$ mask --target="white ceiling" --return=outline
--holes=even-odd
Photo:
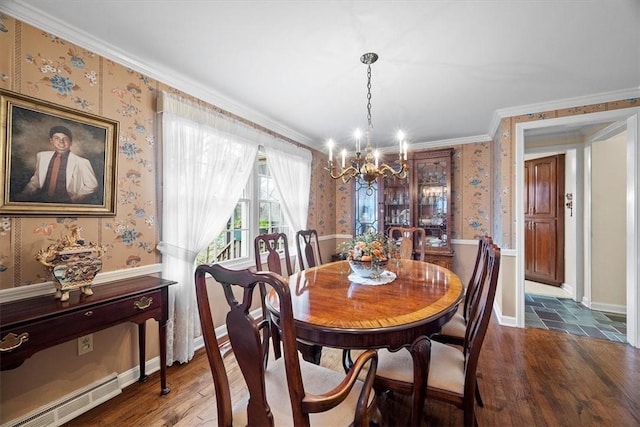
[[[571,106],[580,101],[599,102],[640,94],[640,2],[636,0],[508,1],[229,1],[181,0],[0,0],[0,10],[194,95],[318,149],[331,137],[340,144],[352,144],[353,129],[366,127],[366,66],[359,61],[362,53],[373,51],[381,57],[372,67],[372,103],[373,144],[382,147],[394,144],[393,137],[401,126],[412,143],[481,137],[491,133],[497,117],[506,111],[523,113],[549,106]]]

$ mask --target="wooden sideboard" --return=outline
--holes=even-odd
[[[132,322],[138,324],[138,337],[140,372],[139,381],[146,381],[145,366],[145,346],[146,332],[145,321],[152,318],[159,322],[159,340],[161,396],[169,393],[170,389],[166,384],[166,325],[168,318],[168,287],[176,282],[152,276],[139,277],[108,282],[93,286],[94,295],[87,296],[78,291],[71,292],[69,300],[62,302],[51,295],[46,295],[0,304],[0,370],[15,369],[35,353],[58,344],[125,322]]]

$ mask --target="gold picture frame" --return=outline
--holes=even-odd
[[[0,216],[116,216],[116,186],[119,122],[106,118],[5,90],[0,89]],[[59,161],[53,166],[57,151],[61,154],[62,167]]]

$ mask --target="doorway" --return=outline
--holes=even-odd
[[[547,247],[545,251],[531,251],[530,236],[525,234],[525,327],[539,328],[619,342],[626,342],[626,315],[625,286],[626,259],[624,255],[625,239],[626,131],[623,121],[607,125],[581,126],[575,131],[546,129],[543,139],[539,134],[528,143],[525,135],[525,223],[537,212],[541,212],[543,221],[549,221],[548,217],[554,216],[564,220],[565,207],[567,211],[567,221],[571,222],[574,214],[573,195],[576,190],[574,171],[570,170],[565,177],[570,189],[565,198],[563,179],[547,179],[560,164],[564,165],[564,154],[530,153],[532,145],[540,146],[542,141],[556,143],[558,149],[566,142],[577,138],[577,151],[584,153],[586,168],[581,166],[570,169],[585,170],[584,191],[580,191],[586,220],[585,249],[586,264],[583,298],[575,298],[566,291],[579,286],[570,278],[557,289],[544,284],[555,284],[545,278],[552,265],[547,262],[555,248],[549,242],[553,240],[553,235],[542,238]],[[545,200],[555,200],[557,211],[563,215],[551,215],[550,204]],[[532,192],[540,192],[543,197],[542,203],[532,202]],[[566,150],[570,166],[574,155],[574,150]],[[566,259],[569,270],[576,267],[572,263],[573,256]],[[558,237],[564,237],[564,229],[557,227]],[[556,189],[552,187],[548,182],[557,183]],[[570,236],[567,240],[570,245],[574,238]],[[532,265],[541,267],[533,271]],[[525,233],[529,233],[529,228],[525,227]],[[543,280],[536,280],[541,275]]]
[[[626,257],[626,294],[627,342],[636,347],[640,344],[638,321],[638,310],[640,306],[638,246],[638,166],[639,162],[638,147],[638,135],[640,108],[635,108],[624,111],[611,111],[530,122],[516,124],[516,183],[516,209],[516,323],[517,327],[524,327],[525,308],[524,275],[524,234],[525,230],[524,211],[524,170],[525,132],[529,130],[549,132],[571,129],[575,130],[588,126],[599,126],[603,127],[612,122],[623,122],[628,132],[626,143],[627,164],[626,183],[626,221],[625,242],[620,254]],[[589,218],[583,218],[583,207],[586,202],[585,196],[579,192],[583,185],[581,172],[577,171],[576,175],[577,185],[574,194],[574,217],[576,234],[571,246],[576,248],[576,259],[572,268],[567,269],[567,273],[574,270],[576,287],[574,294],[575,300],[581,302],[585,296],[582,289],[586,273],[587,279],[590,272],[584,267],[589,265],[583,254],[589,251],[583,237],[588,234],[584,226]],[[577,158],[582,150],[577,150]]]

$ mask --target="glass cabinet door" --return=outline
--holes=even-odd
[[[448,181],[446,176],[447,160],[437,160],[432,162],[416,162],[415,167],[418,181],[417,186],[418,194],[417,207],[418,225],[426,230],[427,238],[432,237],[446,240],[447,219],[448,209]]]
[[[400,226],[412,226],[412,204],[410,188],[410,176],[404,179],[392,178],[385,177],[383,184],[383,200],[384,234],[388,234],[389,227]]]
[[[426,236],[426,252],[436,255],[444,255],[444,252],[450,252],[451,202],[450,198],[451,174],[452,149],[445,149],[415,153],[413,164],[414,171],[415,203],[415,215],[416,219],[415,226],[424,228]]]

